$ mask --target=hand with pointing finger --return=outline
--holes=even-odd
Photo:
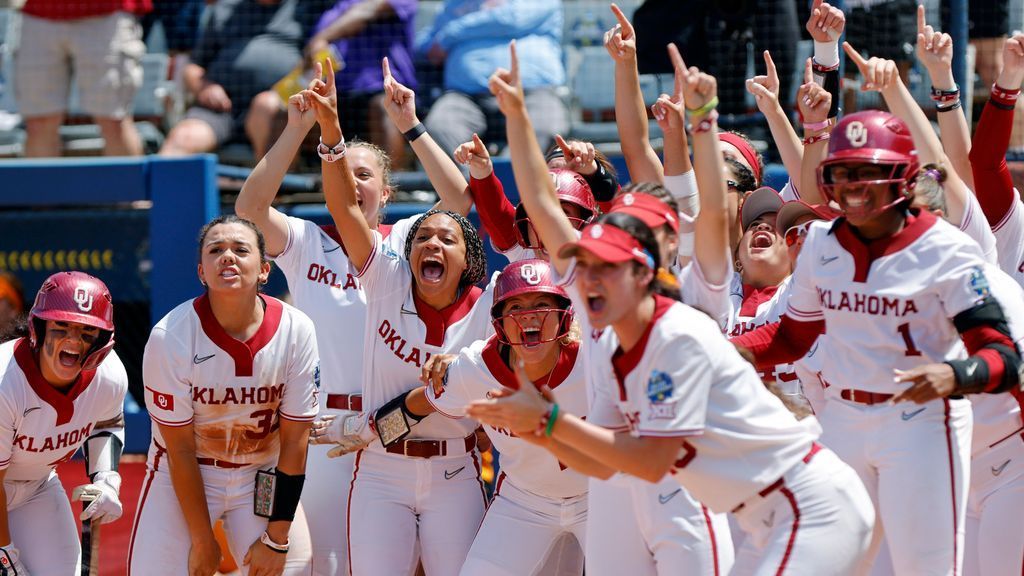
[[[806,24],[806,29],[815,42],[823,43],[836,42],[845,28],[845,15],[840,9],[822,0],[814,0],[809,18]]]
[[[780,84],[776,68],[769,51],[765,50],[763,54],[766,67],[766,74],[757,76],[746,80],[746,90],[754,96],[758,108],[764,115],[776,110],[779,106],[778,95],[779,97]]]
[[[302,95],[312,106],[322,131],[339,124],[338,104],[335,74],[331,60],[327,59],[323,64],[322,68],[325,73],[322,81],[318,75],[310,82],[310,87],[302,91]]]
[[[956,390],[956,384],[955,373],[950,365],[943,363],[933,363],[916,367],[907,371],[894,370],[896,383],[911,383],[910,387],[905,389],[893,397],[889,402],[894,403],[906,401],[922,404],[935,399],[947,397]]]
[[[555,134],[555,141],[562,151],[567,168],[585,176],[591,175],[597,172],[598,166],[596,159],[596,150],[592,143],[573,140],[574,141],[566,141],[561,135]]]
[[[669,55],[674,69],[674,88],[672,96],[661,94],[651,108],[652,114],[663,132],[668,133],[685,131],[685,104],[684,100],[686,68],[678,49],[674,43],[669,43],[668,48]]]
[[[918,58],[927,70],[934,83],[942,79],[948,85],[944,88],[952,88],[953,84],[952,70],[953,48],[952,37],[948,34],[935,31],[932,26],[926,24],[925,8],[922,4],[917,9],[917,38],[916,53]]]
[[[844,42],[843,47],[848,57],[857,67],[863,79],[861,87],[861,91],[874,91],[885,92],[902,84],[896,63],[890,60],[874,57],[865,60],[848,42]]]
[[[520,77],[519,66],[515,45],[515,40],[511,40],[509,47],[511,59],[510,64],[510,69],[499,68],[493,73],[488,82],[489,90],[496,98],[499,108],[505,116],[525,115],[525,99]]]
[[[617,24],[604,34],[604,45],[615,62],[627,62],[636,60],[636,38],[634,28],[620,8],[613,3],[611,9],[617,20]]]
[[[485,400],[474,401],[467,407],[467,414],[485,424],[508,430],[520,436],[535,434],[538,430],[542,418],[550,409],[553,398],[549,390],[541,391],[529,379],[521,362],[513,361],[519,387],[516,392],[498,391]]]
[[[825,88],[814,82],[811,59],[807,58],[805,62],[804,82],[798,90],[798,105],[804,124],[814,124],[827,120],[831,105],[832,96]]]
[[[677,64],[681,71],[683,82],[683,100],[689,111],[697,110],[717,98],[717,81],[715,77],[701,71],[696,67],[687,68],[680,54]]]
[[[393,76],[390,69],[388,58],[384,56],[382,63],[384,98],[384,107],[390,119],[401,132],[406,132],[420,123],[416,113],[415,92],[397,81]]]

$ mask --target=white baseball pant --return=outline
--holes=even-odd
[[[1024,439],[1019,432],[981,454],[976,455],[971,464],[971,482],[967,513],[965,575],[970,576],[1017,576],[1024,573],[1024,532],[1021,528],[1021,517],[1024,512]]]
[[[501,473],[497,482],[495,493],[461,571],[461,576],[529,576],[543,573],[547,576],[579,576],[583,570],[582,543],[586,542],[587,495],[583,494],[572,498],[557,499],[541,496],[517,487],[512,479]],[[565,545],[561,539],[565,534],[570,534],[582,545],[578,548]],[[562,551],[568,551],[570,557],[552,558]]]
[[[830,395],[819,418],[825,431],[821,440],[858,473],[875,506],[877,517],[876,530],[871,547],[858,572],[866,574],[876,558],[883,530],[895,573],[928,576],[962,574],[966,507],[970,469],[971,434],[973,418],[969,401],[965,399],[937,400],[921,405],[910,403],[891,405],[885,402],[868,405],[841,398],[836,391]]]
[[[735,556],[725,514],[713,514],[697,501],[670,476],[655,484],[635,477],[619,474],[606,481],[590,479],[587,536],[585,548],[588,576],[664,576],[682,574],[714,576],[729,573]]]
[[[355,460],[355,453],[335,458],[328,458],[326,454],[334,446],[330,445],[310,445],[307,453],[306,476],[301,502],[309,528],[312,551],[312,575],[317,576],[330,576],[347,573],[348,568],[347,537],[347,525],[345,521],[352,473]]]
[[[149,470],[143,485],[130,542],[128,558],[128,576],[186,576],[191,543],[188,528],[166,466],[159,462],[156,470]],[[230,553],[238,563],[243,576],[248,574],[248,567],[242,565],[242,560],[250,547],[266,529],[268,520],[253,514],[255,473],[260,468],[268,470],[269,466],[226,469],[201,465],[200,470],[204,483],[205,493],[211,521],[222,519]],[[287,555],[284,575],[295,576],[310,574],[311,551],[308,528],[300,505],[289,533],[290,549]]]
[[[356,453],[348,510],[349,561],[352,576],[400,576],[414,573],[419,558],[429,576],[456,576],[466,558],[482,519],[486,503],[484,487],[480,478],[479,453],[475,450],[461,455],[425,458],[391,454],[367,449]]]
[[[20,560],[31,574],[48,575],[76,575],[80,573],[81,554],[77,521],[79,515],[73,512],[67,496],[57,475],[52,472],[47,478],[31,481],[3,481],[6,493],[8,514],[7,521],[13,543],[20,551]]]

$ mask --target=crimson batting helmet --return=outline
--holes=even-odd
[[[887,112],[871,110],[847,115],[839,122],[831,133],[828,154],[817,170],[818,182],[820,188],[829,200],[837,201],[834,192],[837,185],[833,178],[832,171],[837,165],[866,164],[886,166],[890,168],[888,176],[877,180],[851,182],[859,185],[882,184],[894,184],[899,195],[895,201],[885,206],[881,210],[888,209],[902,202],[911,200],[920,166],[913,139],[908,127],[903,120]]]
[[[28,316],[30,343],[32,347],[36,347],[45,335],[45,321],[51,321],[79,323],[100,329],[100,338],[95,342],[82,361],[83,370],[95,369],[112,349],[114,342],[113,306],[111,295],[106,285],[99,279],[82,272],[72,271],[56,273],[45,280],[38,292]]]
[[[495,284],[491,309],[492,323],[499,341],[508,345],[522,345],[524,332],[520,319],[523,315],[534,314],[543,314],[542,325],[548,314],[554,313],[560,315],[558,332],[554,337],[545,339],[540,334],[537,341],[530,344],[546,343],[560,339],[568,334],[572,323],[573,313],[571,302],[566,292],[554,282],[553,273],[549,263],[539,259],[528,259],[511,263],[505,267]],[[536,293],[552,294],[560,303],[562,307],[524,310],[503,313],[506,302],[519,295]],[[504,328],[503,321],[507,318],[513,319],[519,327],[521,334],[518,342],[511,341]]]
[[[598,207],[590,187],[582,175],[574,171],[563,169],[556,169],[548,171],[556,188],[556,194],[560,202],[574,205],[579,207],[581,214],[581,218],[570,218],[573,227],[578,230],[591,221],[598,214]],[[532,224],[521,202],[516,208],[515,224],[519,237],[519,243],[522,248],[538,250],[543,248],[540,244],[531,244],[529,234]]]

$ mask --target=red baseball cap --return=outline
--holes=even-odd
[[[667,224],[673,231],[678,233],[679,227],[679,219],[669,205],[652,195],[644,193],[633,193],[629,192],[616,197],[613,201],[610,212],[622,212],[638,218],[653,230]]]
[[[751,193],[744,201],[741,210],[741,217],[742,229],[745,231],[751,224],[755,220],[764,214],[773,213],[777,213],[782,207],[784,203],[782,199],[776,191],[769,187],[761,187]]]
[[[586,226],[581,232],[580,239],[576,242],[567,244],[560,249],[559,256],[563,258],[569,258],[577,256],[581,250],[587,250],[605,262],[616,263],[636,261],[653,269],[655,260],[653,255],[648,252],[637,239],[627,232],[614,226],[597,223]]]
[[[776,219],[776,230],[783,233],[793,226],[796,221],[800,218],[807,215],[812,215],[817,219],[830,221],[841,215],[840,212],[832,208],[827,204],[810,205],[802,201],[794,201],[786,202],[778,211]]]

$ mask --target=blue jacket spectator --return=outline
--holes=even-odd
[[[443,8],[430,29],[417,40],[417,50],[435,65],[444,65],[444,86],[447,91],[432,107],[425,124],[438,144],[449,153],[477,132],[487,141],[504,141],[504,119],[487,87],[487,80],[498,67],[509,67],[508,43],[515,39],[527,105],[542,148],[550,145],[555,134],[568,130],[568,111],[557,89],[565,83],[566,76],[562,60],[562,5],[560,0],[445,0]]]

